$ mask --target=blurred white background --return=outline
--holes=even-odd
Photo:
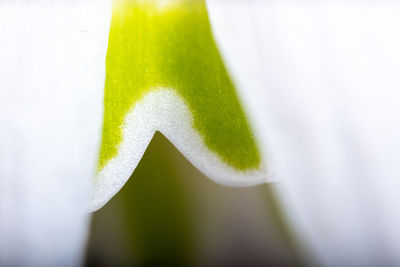
[[[396,1],[217,1],[209,0],[208,6],[216,39],[239,87],[253,118],[260,137],[263,141],[270,160],[270,167],[279,181],[278,195],[291,226],[303,246],[318,263],[328,266],[395,266],[400,264],[400,176],[400,104],[400,32],[400,3]]]

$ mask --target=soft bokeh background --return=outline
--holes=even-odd
[[[247,188],[235,188],[221,186],[211,181],[192,166],[165,137],[157,132],[139,165],[126,185],[107,205],[94,214],[86,262],[86,266],[258,266],[287,266],[298,265],[298,261],[292,247],[293,243],[288,241],[288,234],[272,195],[273,184]]]

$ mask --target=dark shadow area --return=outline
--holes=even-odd
[[[269,188],[265,185],[249,188],[234,188],[217,185],[195,169],[163,135],[156,133],[137,168],[125,186],[106,206],[94,213],[85,266],[136,266],[140,267],[151,266],[300,266],[292,249]]]

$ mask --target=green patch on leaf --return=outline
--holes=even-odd
[[[111,158],[115,157],[122,138],[122,129],[125,117],[132,108],[144,95],[152,90],[162,87],[173,89],[184,99],[194,118],[193,127],[199,133],[210,150],[218,154],[223,161],[238,170],[247,170],[259,168],[261,162],[259,152],[244,113],[238,100],[233,83],[226,70],[213,38],[204,0],[171,0],[167,1],[147,0],[114,0],[106,63],[106,72],[103,133],[100,156],[99,169],[103,168]]]

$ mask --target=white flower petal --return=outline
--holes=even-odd
[[[330,266],[395,266],[400,264],[400,181],[399,177],[400,169],[400,106],[398,102],[400,95],[400,37],[398,30],[400,23],[400,7],[398,3],[387,1],[378,1],[342,3],[303,1],[217,1],[209,0],[208,6],[215,35],[227,62],[239,84],[248,108],[255,119],[260,137],[269,147],[271,164],[281,182],[279,194],[289,219],[302,243],[307,245],[319,264]]]
[[[216,182],[229,185],[248,186],[266,182],[268,177],[261,152],[236,94],[235,88],[225,68],[211,33],[206,6],[204,0],[173,0],[161,1],[114,0],[106,64],[105,105],[103,133],[98,172],[95,182],[95,188],[90,208],[92,210],[100,208],[124,185],[136,167],[155,132],[160,131],[200,170]]]
[[[142,100],[138,102],[132,110],[126,117],[123,132],[123,138],[119,148],[117,156],[109,161],[99,174],[97,179],[100,181],[96,183],[93,199],[89,208],[91,210],[97,210],[107,203],[121,188],[131,176],[134,170],[141,159],[156,131],[160,132],[172,142],[188,160],[208,177],[221,184],[233,186],[240,186],[244,187],[259,184],[265,182],[267,177],[264,170],[254,170],[246,172],[239,172],[221,160],[216,154],[209,150],[202,137],[193,127],[193,118],[188,107],[183,100],[173,89],[162,88],[161,89],[149,92]]]
[[[94,175],[100,141],[104,80],[104,64],[110,16],[109,2],[98,3],[94,2],[15,1],[0,3],[0,266],[75,266],[81,263],[87,236],[88,218],[84,211],[89,197],[89,183]]]

